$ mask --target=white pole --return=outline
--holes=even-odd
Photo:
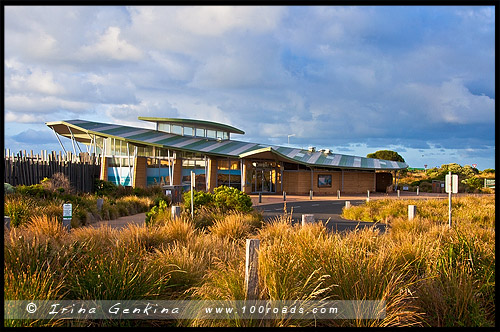
[[[451,228],[452,224],[452,179],[451,170],[449,173],[449,182],[450,182],[448,187],[449,195],[449,228]]]
[[[194,217],[194,195],[193,193],[195,185],[195,174],[192,170],[191,173],[191,215],[193,219]]]

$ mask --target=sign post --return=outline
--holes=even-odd
[[[452,222],[452,193],[458,193],[458,175],[454,174],[452,175],[450,170],[449,174],[446,175],[445,180],[445,190],[449,195],[449,228],[451,228]]]
[[[191,215],[193,219],[194,217],[194,195],[195,181],[195,172],[191,171],[191,206]]]
[[[72,204],[70,203],[66,204],[63,204],[63,226],[65,226],[69,231],[71,227],[72,213]]]

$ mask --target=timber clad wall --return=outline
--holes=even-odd
[[[374,172],[344,171],[344,186],[342,191],[342,172],[314,171],[313,174],[313,190],[315,194],[336,195],[338,190],[347,193],[364,193],[368,190],[373,191],[375,190]],[[311,188],[311,171],[284,171],[284,177],[283,190],[288,193],[293,194],[301,194],[308,195]],[[318,175],[332,175],[332,186],[319,188],[318,185]]]
[[[314,193],[316,194],[333,195],[337,195],[337,190],[341,190],[341,183],[342,185],[341,178],[341,172],[334,172],[316,171],[313,178],[314,182]],[[318,187],[318,175],[331,175],[332,179],[332,186],[330,187]]]
[[[134,171],[135,173],[133,177],[133,187],[146,188],[147,182],[147,158],[145,157],[137,157],[135,160],[134,167]]]
[[[172,181],[173,185],[181,185],[182,181],[182,159],[178,158],[177,157],[174,161],[174,172]]]
[[[348,193],[364,193],[368,190],[375,191],[375,187],[374,174],[373,172],[358,172],[344,171],[344,188],[343,192]]]
[[[209,158],[208,161],[208,174],[206,175],[208,180],[208,185],[207,192],[212,192],[214,191],[212,190],[216,188],[217,172],[217,161],[213,158]]]
[[[311,171],[284,171],[283,188],[284,191],[291,194],[309,194],[311,187]]]
[[[102,157],[100,175],[100,180],[107,181],[108,181],[108,158],[103,156]]]

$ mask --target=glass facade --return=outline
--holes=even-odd
[[[146,172],[147,186],[159,184],[164,185],[170,185],[170,172],[169,167],[170,163],[168,159],[147,158],[147,167]]]
[[[189,191],[191,184],[191,172],[193,171],[195,174],[195,190],[200,191],[206,191],[206,173],[207,163],[204,157],[196,156],[198,155],[185,153],[184,152],[182,162],[182,168],[181,177],[182,175],[181,183],[185,191]]]
[[[225,185],[225,186],[237,188],[237,189],[241,190],[241,164],[240,160],[229,159],[225,160],[221,159],[217,161],[217,186]]]

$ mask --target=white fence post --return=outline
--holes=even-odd
[[[408,220],[413,220],[415,218],[416,214],[416,206],[414,205],[408,205]]]
[[[315,214],[303,214],[302,217],[302,226],[304,226],[308,223],[314,223],[315,220],[314,215]]]

